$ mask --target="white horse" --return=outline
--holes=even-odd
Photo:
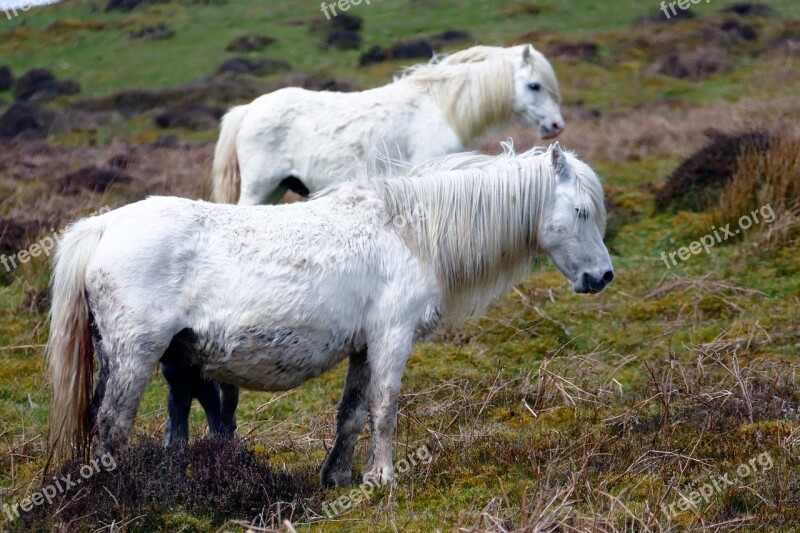
[[[286,88],[261,96],[249,104],[232,108],[223,118],[211,173],[212,201],[248,205],[277,203],[288,189],[306,196],[339,181],[345,181],[353,164],[379,153],[416,164],[435,157],[460,152],[491,125],[505,122],[515,115],[536,129],[543,138],[557,136],[565,128],[559,105],[561,101],[557,79],[548,60],[529,44],[508,48],[477,46],[410,69],[401,77],[389,85],[357,93],[316,92],[295,88]]]
[[[292,389],[348,358],[350,363],[338,412],[335,443],[322,468],[321,479],[326,486],[350,484],[354,445],[370,413],[371,439],[363,478],[379,485],[393,478],[391,450],[402,373],[415,341],[444,321],[457,322],[477,313],[528,273],[533,256],[546,253],[579,293],[601,291],[613,278],[612,262],[602,240],[605,216],[602,186],[592,170],[556,144],[549,149],[493,157],[464,154],[445,157],[411,173],[425,176],[338,184],[307,202],[276,206],[242,207],[158,196],[73,224],[60,241],[55,260],[48,358],[52,388],[51,449],[58,459],[87,449],[92,432],[95,454],[115,453],[127,442],[145,385],[164,353],[180,349],[206,376],[246,388],[267,391]],[[97,385],[92,399],[93,353],[99,362]]]

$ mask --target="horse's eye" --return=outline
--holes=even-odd
[[[581,219],[586,220],[588,219],[588,215],[587,211],[583,209],[575,208],[575,209],[578,214],[578,218]]]
[[[541,90],[541,85],[538,83],[530,83],[528,86],[529,89],[533,91],[537,92]]]

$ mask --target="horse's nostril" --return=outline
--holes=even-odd
[[[609,270],[603,275],[603,279],[606,283],[610,283],[614,279],[614,275],[613,271]]]

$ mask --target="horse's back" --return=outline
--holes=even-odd
[[[155,197],[132,204],[98,217],[97,223],[103,225],[103,235],[89,265],[88,274],[103,272],[116,278],[125,286],[159,293],[167,298],[181,296],[190,283],[200,283],[216,293],[217,288],[238,283],[254,284],[259,277],[264,283],[283,278],[312,278],[327,275],[337,277],[339,269],[353,268],[360,254],[368,255],[379,234],[380,206],[368,194],[354,195],[333,194],[307,202],[287,205],[244,207],[165,197]]]

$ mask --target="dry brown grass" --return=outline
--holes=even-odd
[[[737,162],[737,168],[714,213],[714,217],[717,222],[736,220],[763,206],[770,205],[777,219],[770,225],[762,224],[756,225],[765,235],[758,241],[762,249],[773,250],[797,236],[800,229],[800,135],[796,128],[774,132],[766,150],[755,147],[746,147]]]
[[[754,356],[758,332],[751,336],[735,339],[722,338],[699,349],[685,359],[643,363],[641,370],[651,376],[645,385],[624,393],[599,375],[576,386],[576,358],[543,362],[537,375],[518,378],[495,376],[479,382],[452,384],[464,392],[462,401],[433,408],[438,392],[422,391],[429,407],[420,413],[418,402],[408,402],[404,410],[431,421],[445,411],[463,427],[458,435],[451,431],[448,438],[436,438],[433,478],[429,483],[445,483],[453,474],[442,473],[450,466],[483,464],[487,462],[512,467],[525,464],[532,476],[521,494],[503,491],[460,512],[454,525],[461,531],[481,532],[510,531],[703,531],[732,530],[757,524],[763,510],[791,509],[797,499],[780,488],[783,481],[773,470],[762,472],[746,486],[726,490],[706,506],[668,519],[662,507],[679,500],[692,483],[730,472],[739,464],[767,449],[776,461],[794,445],[789,421],[797,419],[796,365],[774,364]],[[466,426],[481,425],[479,413],[486,408],[521,402],[532,418],[531,425],[548,424],[551,431],[524,441],[509,438],[509,434]],[[762,512],[742,512],[740,505],[753,509],[756,501],[765,502]],[[581,357],[581,364],[598,365],[591,355]],[[742,456],[729,455],[737,445]],[[750,440],[742,447],[741,438]]]
[[[614,163],[650,159],[654,157],[686,157],[709,140],[704,132],[712,127],[722,132],[733,132],[751,129],[763,129],[764,124],[773,125],[777,116],[789,120],[800,117],[800,96],[785,96],[766,100],[759,98],[745,98],[735,103],[718,102],[693,105],[666,102],[650,104],[627,110],[602,110],[600,117],[589,116],[582,108],[566,103],[563,109],[567,125],[566,130],[557,140],[587,161],[604,160]],[[512,137],[519,150],[550,143],[538,138],[531,128],[521,124],[516,124],[503,131],[492,131],[477,143],[480,149],[489,153],[499,153],[499,142]]]

